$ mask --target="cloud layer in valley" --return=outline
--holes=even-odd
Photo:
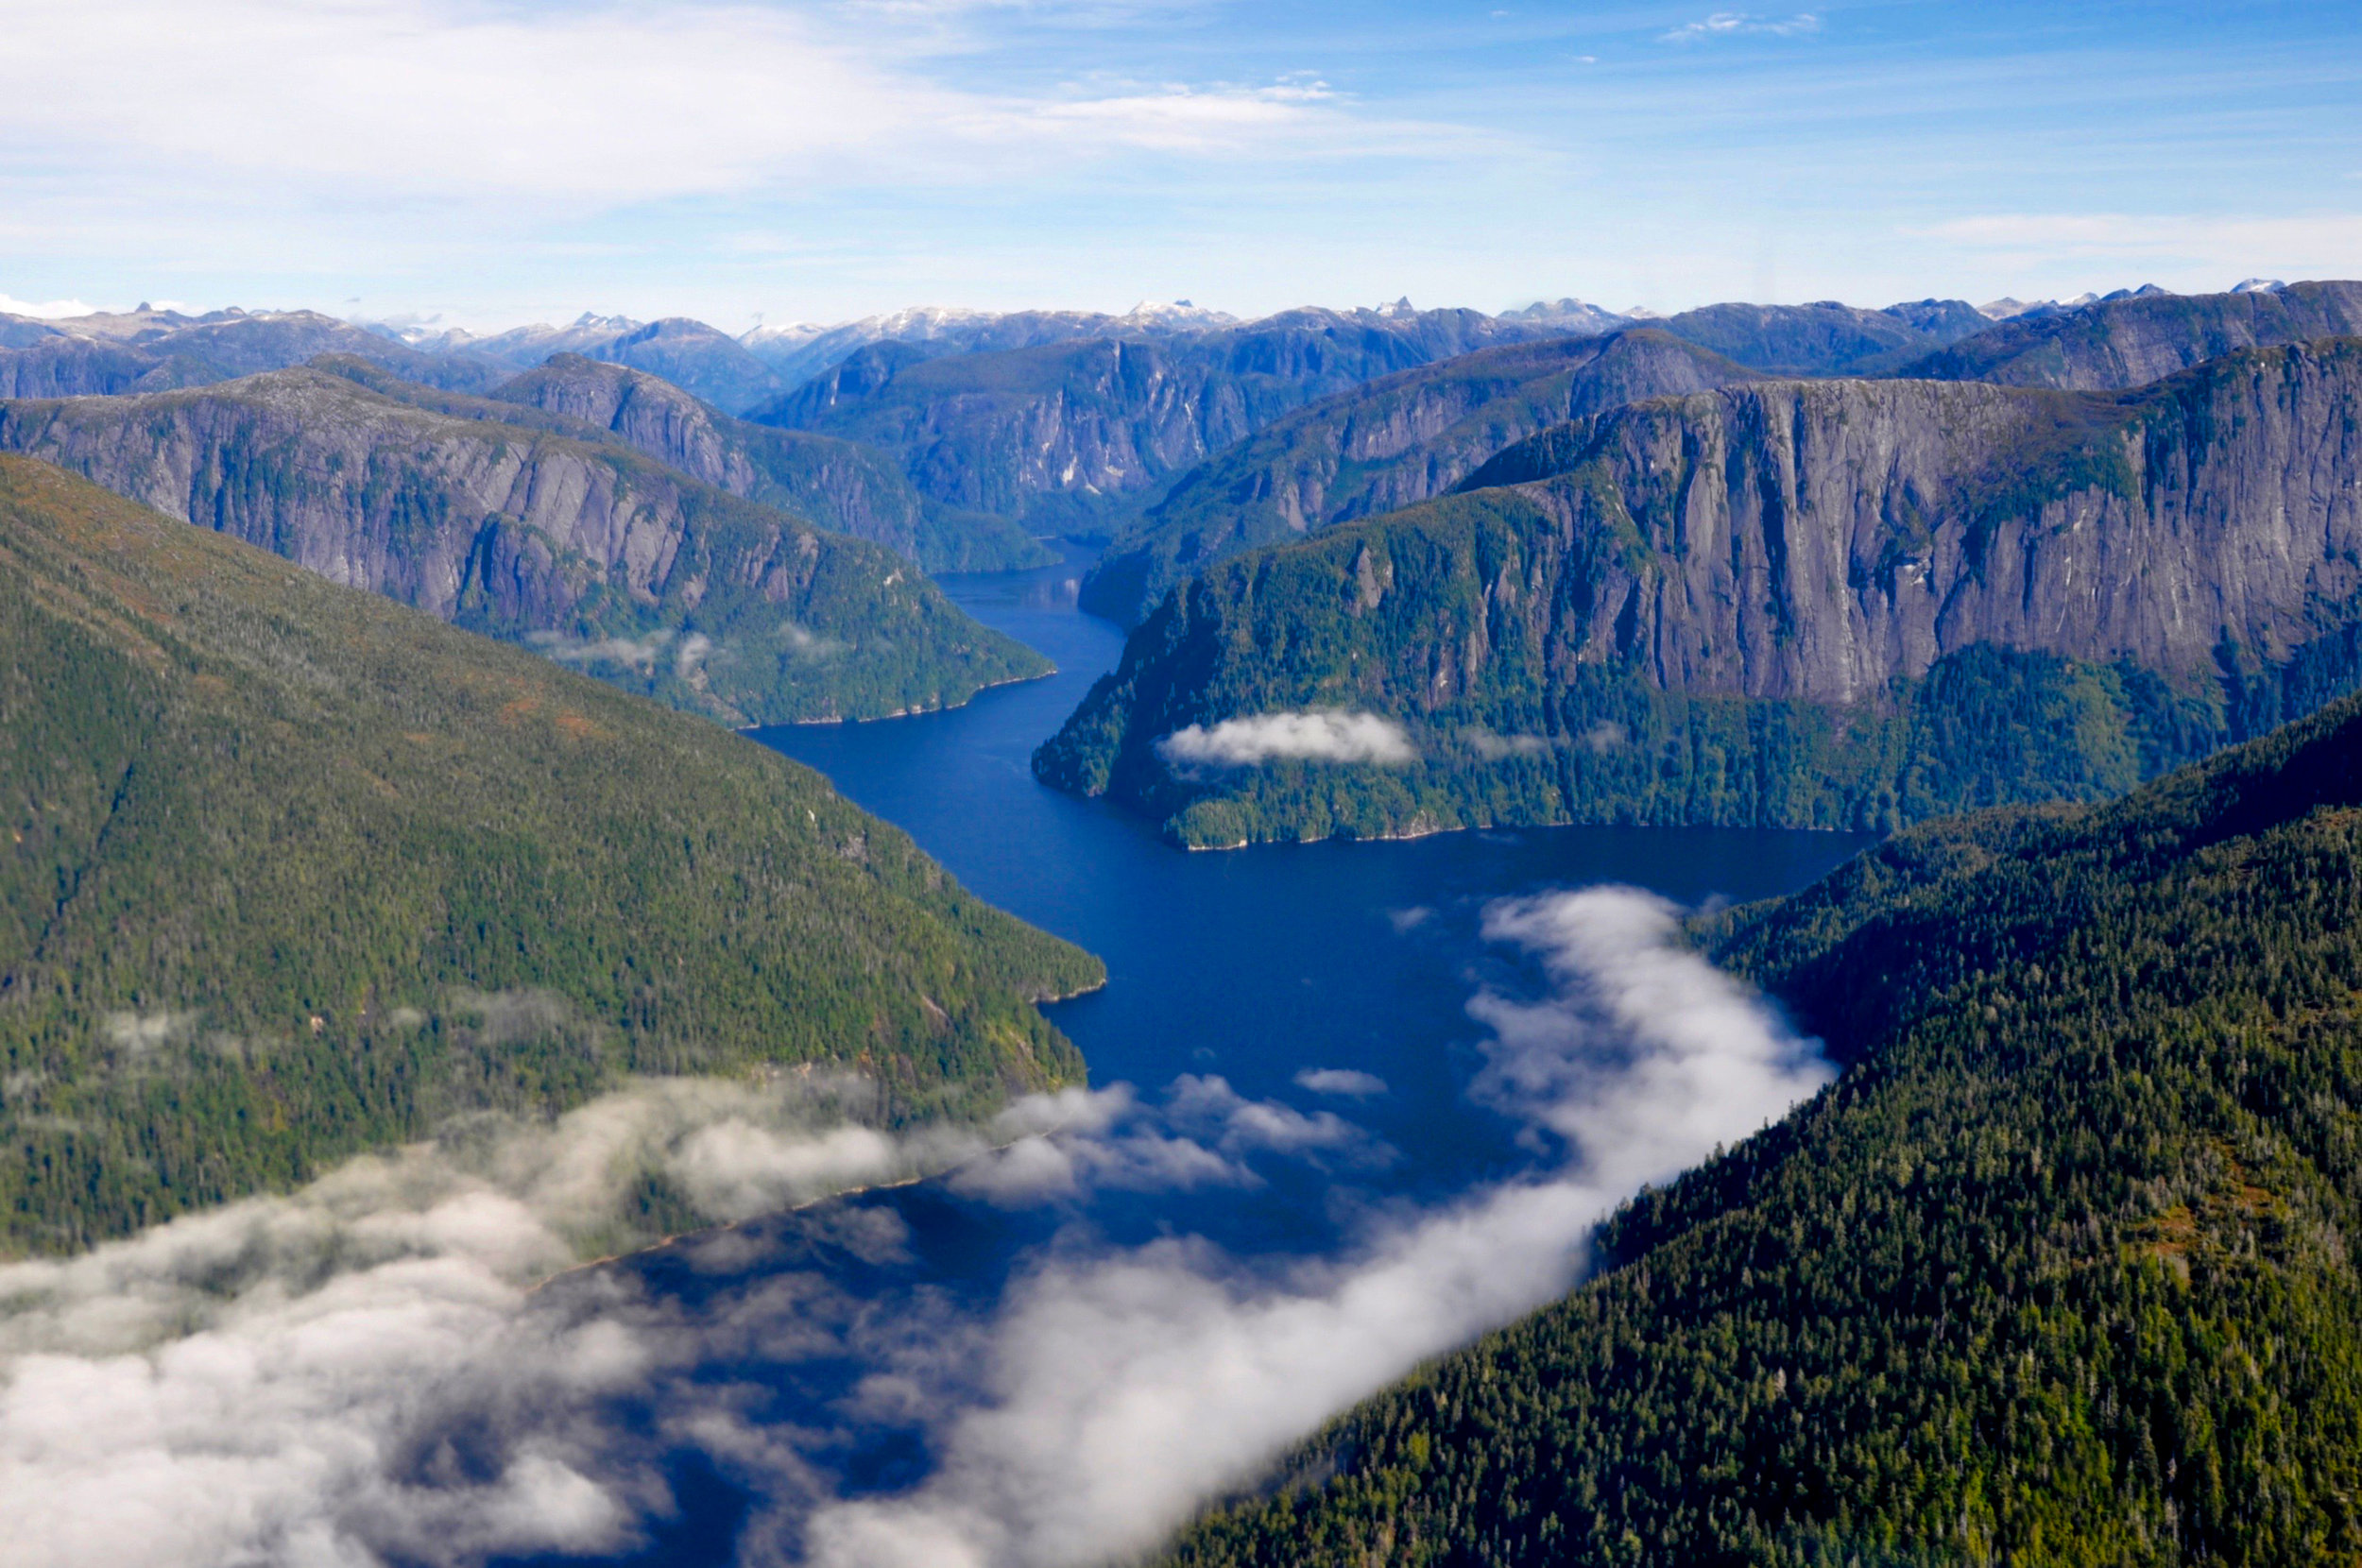
[[[665,1456],[700,1449],[756,1499],[744,1551],[865,1567],[1089,1563],[1146,1547],[1217,1491],[1241,1483],[1329,1416],[1415,1365],[1561,1292],[1581,1275],[1589,1228],[1624,1196],[1742,1136],[1829,1080],[1830,1068],[1737,984],[1672,945],[1670,907],[1630,890],[1596,890],[1497,907],[1486,932],[1531,954],[1548,981],[1538,998],[1485,992],[1470,1007],[1491,1032],[1473,1092],[1531,1130],[1532,1172],[1416,1213],[1379,1209],[1337,1253],[1251,1269],[1188,1236],[1128,1249],[1059,1244],[1021,1264],[998,1305],[953,1312],[930,1295],[856,1300],[822,1270],[755,1268],[768,1245],[757,1232],[721,1231],[684,1245],[685,1267],[746,1272],[695,1304],[652,1291],[636,1270],[561,1270],[615,1234],[614,1218],[653,1179],[711,1219],[755,1217],[847,1187],[950,1169],[952,1188],[1003,1206],[1068,1201],[1093,1191],[1253,1188],[1272,1160],[1367,1167],[1392,1151],[1347,1118],[1242,1096],[1220,1077],[1186,1076],[1153,1099],[1121,1086],[1025,1099],[987,1129],[893,1134],[847,1119],[864,1085],[792,1075],[766,1085],[646,1082],[543,1127],[479,1117],[435,1143],[355,1162],[296,1194],[249,1200],[70,1258],[0,1268],[0,1514],[9,1521],[12,1563],[199,1564],[228,1560],[471,1563],[505,1552],[619,1552],[672,1511]],[[692,1372],[721,1362],[853,1356],[871,1366],[843,1411],[898,1411],[941,1458],[927,1480],[900,1495],[842,1500],[801,1426],[765,1423],[738,1385]],[[893,1209],[813,1210],[852,1255],[890,1258],[903,1243]],[[1367,1074],[1332,1068],[1306,1076],[1311,1090],[1356,1097],[1383,1091]]]
[[[824,1508],[810,1525],[814,1560],[830,1568],[990,1568],[1100,1562],[1151,1546],[1210,1495],[1243,1483],[1334,1413],[1430,1357],[1564,1291],[1583,1271],[1586,1234],[1626,1194],[1693,1165],[1826,1084],[1833,1069],[1739,985],[1671,942],[1675,912],[1660,899],[1625,889],[1602,889],[1502,905],[1487,918],[1487,934],[1532,952],[1554,984],[1538,1002],[1485,993],[1471,1007],[1494,1031],[1478,1092],[1563,1140],[1563,1158],[1546,1172],[1479,1193],[1374,1236],[1352,1256],[1309,1262],[1278,1287],[1239,1279],[1204,1248],[1174,1240],[1107,1258],[1046,1265],[1015,1289],[988,1342],[990,1399],[944,1424],[940,1470],[910,1496]]]
[[[1248,767],[1277,759],[1402,765],[1416,759],[1417,753],[1401,725],[1379,715],[1331,710],[1275,712],[1223,720],[1210,727],[1193,724],[1158,740],[1155,749],[1169,765],[1180,769]]]

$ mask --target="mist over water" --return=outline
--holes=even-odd
[[[1121,649],[1115,629],[1074,613],[1074,567],[945,584],[971,612],[1052,655],[1061,673],[926,718],[762,734],[916,837],[979,895],[1103,955],[1110,985],[1049,1010],[1091,1063],[1092,1086],[1023,1101],[982,1135],[893,1137],[843,1125],[824,1092],[638,1084],[547,1128],[477,1127],[465,1141],[356,1164],[305,1190],[181,1221],[68,1263],[0,1268],[0,1512],[26,1563],[817,1563],[829,1568],[1087,1563],[1148,1548],[1207,1497],[1240,1484],[1341,1407],[1580,1279],[1588,1228],[1625,1195],[1747,1133],[1827,1081],[1827,1065],[1741,987],[1667,943],[1680,907],[1796,887],[1858,847],[1857,838],[1773,832],[1561,829],[1185,856],[1111,809],[1039,790],[1027,758]],[[620,1263],[549,1277],[581,1221],[625,1175],[617,1150],[667,1174],[722,1228]],[[855,1182],[899,1184],[789,1208]]]

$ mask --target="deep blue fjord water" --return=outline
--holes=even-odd
[[[1803,886],[1870,842],[1860,836],[1750,830],[1581,827],[1459,833],[1408,842],[1291,845],[1202,854],[1177,852],[1121,810],[1047,792],[1031,778],[1028,758],[1121,654],[1119,630],[1075,609],[1080,558],[1036,571],[944,579],[944,589],[974,616],[1042,651],[1060,666],[1054,677],[989,691],[957,711],[864,724],[764,729],[754,738],[825,773],[855,802],[903,827],[978,895],[1104,957],[1111,978],[1103,991],[1047,1009],[1088,1061],[1092,1083],[1131,1082],[1152,1100],[1180,1074],[1219,1075],[1243,1097],[1348,1116],[1395,1150],[1390,1160],[1277,1160],[1254,1190],[1100,1192],[1068,1202],[1008,1211],[962,1198],[938,1183],[860,1195],[748,1226],[754,1263],[738,1271],[665,1251],[620,1265],[689,1308],[768,1270],[821,1279],[868,1322],[988,1311],[1014,1270],[1048,1253],[1128,1246],[1172,1235],[1207,1237],[1246,1269],[1321,1252],[1378,1207],[1441,1197],[1526,1163],[1505,1122],[1463,1099],[1481,1032],[1464,1009],[1479,985],[1518,986],[1511,956],[1488,949],[1477,931],[1484,906],[1504,896],[1600,882],[1634,883],[1685,903],[1761,897]],[[744,1360],[693,1374],[759,1386],[763,1419],[799,1433],[797,1448],[837,1495],[899,1489],[923,1477],[930,1466],[928,1422],[852,1409],[847,1395],[875,1364],[848,1333],[841,1354]],[[670,1472],[679,1509],[628,1562],[728,1562],[753,1502],[745,1489],[702,1456],[683,1453]],[[1384,1081],[1384,1092],[1347,1101],[1305,1090],[1298,1073],[1348,1068]],[[862,1219],[885,1216],[899,1243],[884,1250],[864,1244]]]

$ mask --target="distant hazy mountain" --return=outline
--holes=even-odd
[[[616,684],[736,724],[879,715],[955,705],[988,684],[1047,673],[1039,656],[971,621],[891,551],[741,499],[638,454],[601,432],[586,442],[509,417],[556,418],[509,405],[439,396],[441,406],[423,406],[320,369],[300,368],[183,392],[0,404],[0,447],[41,457],[160,511],[259,543],[334,581],[369,588],[473,630],[525,643]]]
[[[1883,827],[1952,810],[2020,800],[2093,799],[2314,707],[2362,678],[2362,339],[2241,351],[2136,392],[2082,393],[1907,380],[1766,381],[1632,404],[1544,432],[1497,456],[1450,496],[1217,563],[1167,597],[1036,762],[1049,783],[1127,801],[1188,844],[1567,821]],[[1399,745],[1326,761],[1254,751],[1259,718],[1348,709],[1399,726]],[[1159,748],[1191,725],[1237,765],[1197,767]]]
[[[1044,563],[1053,557],[1038,541],[1006,520],[926,504],[893,461],[875,449],[822,435],[756,425],[724,414],[667,381],[643,371],[563,352],[499,387],[494,398],[566,416],[614,435],[652,458],[744,499],[777,506],[832,529],[885,544],[931,571],[1007,570]]]
[[[1090,337],[1141,338],[1194,334],[1240,325],[1237,317],[1183,301],[1165,303],[1144,301],[1123,315],[1070,311],[986,312],[921,306],[830,327],[808,324],[758,328],[741,337],[742,344],[771,366],[787,389],[799,384],[874,342],[910,345],[926,357],[1027,348]]]
[[[1992,326],[1992,322],[1965,301],[1929,299],[1873,310],[1826,301],[1799,305],[1713,304],[1652,322],[1668,332],[1754,369],[1775,375],[1875,374]]]
[[[974,900],[899,830],[856,810],[817,775],[765,749],[369,595],[320,581],[242,541],[193,528],[26,457],[0,456],[0,972],[9,1070],[0,1102],[0,1254],[71,1251],[188,1209],[297,1182],[359,1150],[411,1141],[471,1109],[555,1114],[638,1074],[735,1073],[809,1064],[858,1065],[900,1113],[994,1110],[1011,1092],[1081,1081],[1083,1063],[1031,1003],[1104,979],[1096,960]],[[185,398],[137,401],[173,419],[198,406]]]
[[[1144,617],[1174,584],[1229,554],[1423,501],[1449,489],[1503,448],[1551,425],[1639,399],[1700,391],[1754,378],[1754,372],[1663,332],[1644,329],[1596,336],[1502,345],[1398,372],[1300,408],[1177,475],[1167,489],[1112,545],[1082,585],[1085,608],[1128,624]]]
[[[1501,312],[1498,319],[1535,327],[1543,327],[1575,335],[1603,334],[1632,324],[1636,318],[1619,315],[1572,298],[1563,298],[1555,301],[1536,301],[1527,307]]]
[[[2117,293],[2073,308],[2027,310],[1978,334],[1897,367],[1906,376],[2094,390],[2135,386],[2242,348],[2300,342],[2327,335],[2362,332],[2362,281],[2323,281],[2279,285],[2252,280],[2230,293],[2179,297],[2152,287]]]
[[[801,387],[749,413],[756,421],[862,440],[896,455],[921,494],[940,503],[1024,520],[1038,530],[1090,526],[1134,496],[1316,398],[1391,373],[1488,346],[1566,334],[1469,311],[1415,311],[1406,304],[1350,313],[1301,309],[1219,332],[1163,337],[1099,336],[1018,349],[930,358],[907,343],[872,343]]]
[[[642,323],[625,316],[585,314],[561,328],[537,324],[478,338],[462,332],[406,334],[406,340],[434,354],[463,353],[516,370],[534,367],[556,353],[574,353],[589,359],[625,365],[659,376],[727,413],[735,414],[779,392],[787,383],[730,334],[685,316]]]
[[[200,385],[300,365],[322,353],[357,354],[420,383],[466,391],[485,391],[504,377],[500,366],[468,351],[427,354],[353,325],[313,312],[248,313],[234,308],[195,316],[142,306],[138,311],[58,319],[0,315],[0,398],[63,397],[155,391]]]

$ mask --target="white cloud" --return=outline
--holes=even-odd
[[[1372,1098],[1387,1092],[1387,1083],[1378,1076],[1354,1069],[1332,1068],[1313,1069],[1308,1068],[1297,1073],[1292,1080],[1297,1085],[1315,1093],[1357,1099]]]
[[[1660,36],[1661,43],[1689,43],[1727,37],[1750,35],[1796,36],[1817,32],[1821,25],[1816,13],[1800,13],[1784,19],[1761,17],[1742,12],[1723,11],[1680,26]]]
[[[1400,724],[1375,714],[1326,710],[1306,712],[1277,712],[1224,720],[1209,727],[1194,724],[1158,740],[1155,750],[1169,765],[1179,767],[1246,767],[1276,758],[1399,765],[1413,761],[1418,755]]]
[[[54,319],[91,315],[100,309],[78,298],[59,299],[41,302],[28,302],[0,292],[0,314],[45,319]]]
[[[962,1166],[954,1185],[999,1202],[1043,1202],[1092,1185],[1255,1183],[1251,1158],[1316,1156],[1372,1147],[1350,1122],[1241,1096],[1219,1078],[1185,1078],[1156,1105],[1120,1086],[1031,1098],[982,1133],[939,1129],[892,1136],[844,1120],[864,1084],[796,1073],[762,1086],[689,1080],[637,1084],[543,1127],[478,1117],[434,1143],[354,1162],[296,1194],[249,1200],[67,1259],[0,1265],[0,1515],[9,1521],[10,1568],[107,1562],[144,1568],[234,1561],[468,1564],[494,1555],[625,1551],[667,1502],[665,1455],[699,1447],[755,1491],[750,1556],[806,1534],[816,1564],[1078,1564],[1145,1548],[1214,1491],[1241,1483],[1330,1415],[1418,1363],[1561,1292],[1581,1274],[1589,1227],[1621,1197],[1745,1134],[1828,1080],[1830,1070],[1734,982],[1670,944],[1673,912],[1649,895],[1611,889],[1498,907],[1486,929],[1535,952],[1552,986],[1539,1000],[1481,996],[1471,1009],[1493,1031],[1479,1093],[1536,1131],[1537,1171],[1412,1217],[1381,1219],[1343,1253],[1251,1275],[1205,1243],[1181,1238],[1111,1253],[1071,1244],[1046,1249],[989,1316],[962,1315],[935,1294],[854,1302],[821,1273],[763,1269],[763,1233],[719,1233],[684,1246],[681,1263],[717,1282],[694,1300],[646,1293],[634,1270],[554,1271],[611,1240],[617,1205],[654,1172],[716,1219],[767,1211],[843,1187]],[[767,1423],[698,1367],[859,1357],[877,1367],[845,1412],[923,1423],[939,1468],[909,1494],[841,1504],[798,1444],[827,1438]],[[879,1263],[903,1255],[905,1234],[890,1210],[819,1211],[809,1233]],[[1329,1068],[1305,1077],[1324,1093],[1373,1090],[1368,1075]],[[617,1400],[646,1413],[639,1423],[610,1418]]]
[[[1481,997],[1475,1010],[1496,1029],[1487,1091],[1500,1104],[1570,1138],[1571,1157],[1554,1175],[1494,1188],[1374,1238],[1357,1256],[1309,1265],[1277,1287],[1240,1281],[1205,1247],[1172,1240],[1097,1261],[1049,1264],[1015,1291],[984,1351],[992,1400],[948,1423],[938,1472],[910,1495],[824,1508],[811,1522],[813,1559],[824,1568],[1056,1568],[1143,1552],[1210,1495],[1243,1483],[1330,1415],[1432,1356],[1563,1291],[1579,1275],[1587,1231],[1618,1199],[1645,1182],[1662,1180],[1758,1127],[1830,1080],[1828,1065],[1701,958],[1671,946],[1673,912],[1652,896],[1615,888],[1502,906],[1487,929],[1534,949],[1560,988],[1539,1003]]]
[[[1544,755],[1551,748],[1548,737],[1529,734],[1500,735],[1480,724],[1463,732],[1463,737],[1479,756],[1488,760],[1499,760],[1512,756],[1530,757]]]
[[[727,195],[866,172],[957,167],[964,149],[999,149],[1021,140],[1039,156],[1091,157],[1104,142],[1171,150],[1250,145],[1311,125],[1331,97],[1319,82],[1295,77],[1264,86],[1155,84],[1032,99],[950,88],[929,78],[891,32],[764,5],[710,0],[661,7],[620,2],[527,9],[473,0],[345,0],[330,7],[289,0],[221,0],[193,26],[184,9],[157,0],[84,0],[71,7],[19,8],[0,38],[0,123],[15,146],[60,159],[214,187],[286,180],[338,193],[392,193],[436,201],[486,196],[567,209]]]

